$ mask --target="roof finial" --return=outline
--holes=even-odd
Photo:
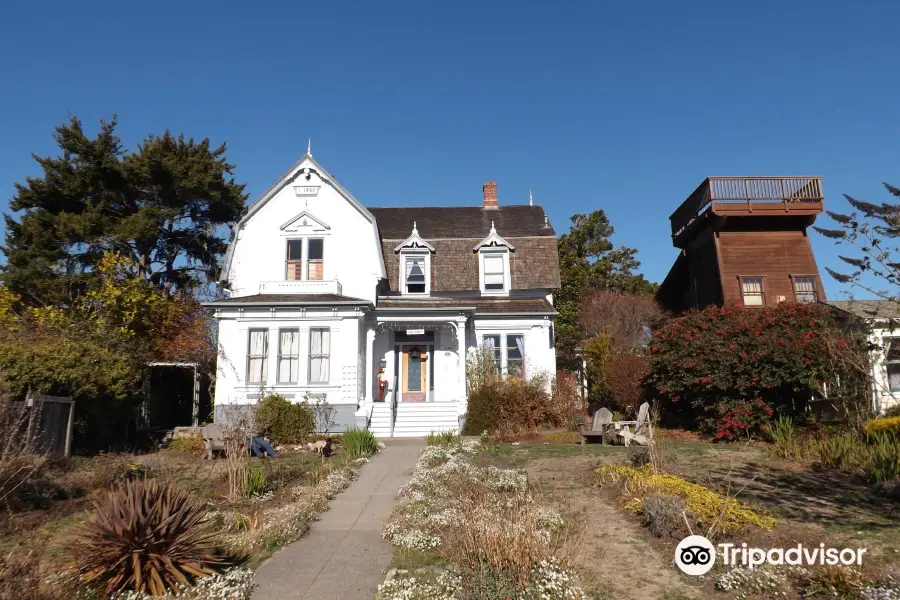
[[[533,206],[533,199],[532,190],[533,189],[529,188],[529,206]]]
[[[412,233],[414,234],[418,234],[417,228],[417,224],[415,220],[414,223]]]
[[[311,138],[308,138],[308,144],[307,155],[311,157],[312,157],[311,150]]]
[[[496,233],[495,224],[494,226],[494,221],[492,220],[491,228],[490,232],[492,233]]]

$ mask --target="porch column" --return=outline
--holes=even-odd
[[[375,368],[374,363],[374,347],[376,332],[374,327],[366,330],[365,355],[365,403],[370,404],[374,402],[373,392],[374,382],[374,372]]]
[[[464,317],[456,319],[455,325],[458,353],[459,369],[457,394],[463,414],[465,411],[467,396],[466,371],[466,320]]]

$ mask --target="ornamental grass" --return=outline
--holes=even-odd
[[[617,483],[622,485],[623,507],[628,511],[643,514],[645,497],[652,494],[665,494],[683,498],[687,509],[691,511],[700,523],[725,532],[739,531],[750,524],[767,531],[772,529],[776,522],[775,518],[750,508],[733,498],[723,496],[704,487],[668,473],[655,473],[649,465],[638,467],[623,465],[602,465],[596,469],[602,483]]]

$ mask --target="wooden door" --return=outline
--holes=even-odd
[[[427,397],[428,381],[427,377],[428,371],[428,351],[426,346],[416,346],[405,346],[402,353],[402,387],[401,400],[407,402],[424,402]]]

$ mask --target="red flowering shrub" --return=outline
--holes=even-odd
[[[697,425],[720,440],[744,439],[757,435],[775,413],[797,415],[803,413],[814,387],[836,376],[846,379],[855,377],[856,369],[845,358],[850,350],[859,349],[860,355],[865,353],[862,340],[844,329],[827,306],[808,304],[781,304],[771,308],[747,309],[736,306],[714,307],[689,312],[667,323],[655,333],[650,346],[651,358],[650,373],[644,381],[648,393],[660,400],[663,410],[683,423]]]

